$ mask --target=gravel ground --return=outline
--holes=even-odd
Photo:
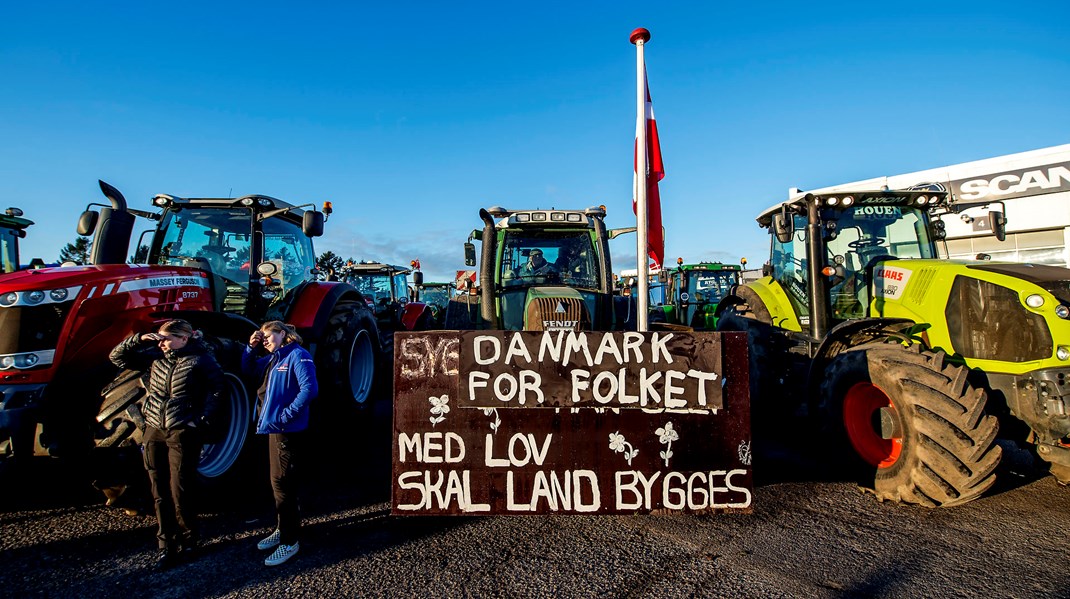
[[[214,509],[202,517],[204,545],[197,559],[162,572],[152,568],[155,546],[153,518],[127,516],[53,462],[41,464],[35,479],[16,484],[4,482],[0,512],[0,596],[98,597],[125,594],[158,597],[430,596],[534,596],[907,597],[986,596],[1027,597],[1070,597],[1070,490],[1009,460],[1000,485],[991,495],[959,508],[928,510],[879,503],[853,485],[822,477],[820,464],[804,464],[770,454],[755,466],[759,477],[752,514],[644,516],[396,517],[389,515],[389,454],[381,439],[369,444],[383,449],[378,455],[363,448],[322,447],[334,461],[309,473],[304,500],[305,527],[299,555],[280,567],[266,568],[254,544],[274,527],[267,479],[241,483],[213,497]]]

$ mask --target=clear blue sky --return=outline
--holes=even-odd
[[[77,216],[87,203],[102,201],[96,181],[103,178],[123,191],[132,207],[145,209],[156,192],[191,197],[262,193],[297,203],[333,201],[336,210],[316,251],[404,264],[419,256],[429,280],[444,279],[463,266],[462,242],[479,223],[478,208],[498,204],[515,208],[608,206],[610,227],[635,225],[630,208],[636,53],[627,36],[639,25],[653,32],[646,58],[667,173],[662,185],[668,261],[748,258],[756,266],[768,251],[767,235],[753,223],[758,211],[786,197],[788,187],[811,188],[1058,145],[1070,141],[1070,50],[1067,45],[1070,2],[733,3],[609,2],[578,3],[434,2],[321,4],[316,2],[198,3],[17,3],[6,5],[0,29],[0,207],[19,206],[34,221],[22,255],[56,260],[60,246],[74,239]],[[634,267],[635,237],[614,240],[615,269]]]

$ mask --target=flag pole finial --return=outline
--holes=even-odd
[[[635,44],[641,40],[644,44],[649,41],[651,36],[648,30],[640,27],[634,30],[630,35],[629,39],[631,43]]]

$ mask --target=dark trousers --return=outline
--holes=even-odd
[[[201,451],[201,443],[198,431],[191,429],[160,430],[147,425],[144,437],[144,460],[155,502],[155,510],[159,526],[157,536],[161,548],[183,545],[189,546],[196,542],[196,523],[195,488],[197,484],[197,467]]]
[[[281,544],[290,545],[298,542],[301,523],[299,507],[299,476],[298,469],[300,448],[303,442],[304,433],[271,433],[269,437],[270,476],[275,500]]]

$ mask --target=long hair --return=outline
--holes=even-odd
[[[259,328],[266,332],[284,332],[285,334],[283,345],[287,345],[295,342],[302,345],[303,340],[292,325],[287,324],[281,321],[276,320],[266,322]]]

